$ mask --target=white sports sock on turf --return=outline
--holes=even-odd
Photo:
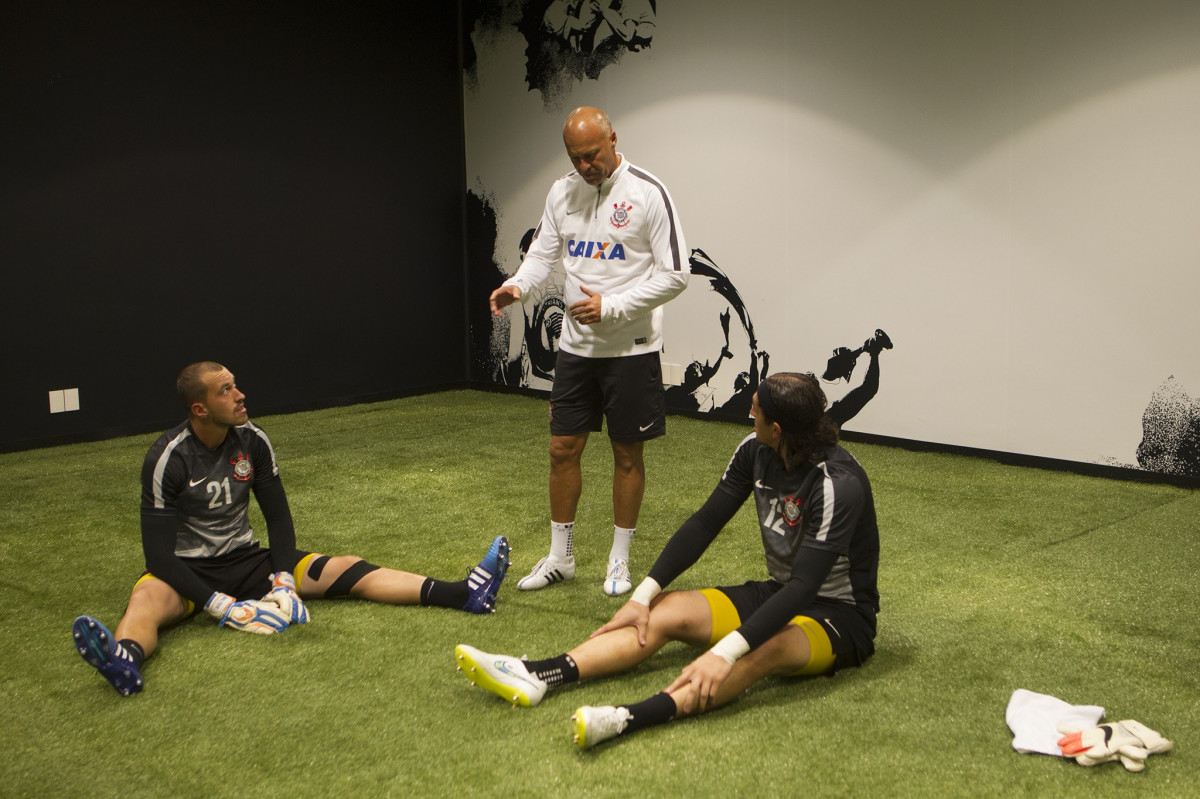
[[[636,532],[636,528],[630,529],[624,528],[614,525],[614,535],[612,548],[609,555],[609,562],[617,558],[623,559],[628,562],[632,538]]]
[[[561,523],[552,521],[552,538],[550,556],[560,561],[573,559],[573,534],[574,522]]]

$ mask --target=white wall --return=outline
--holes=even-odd
[[[624,154],[665,181],[678,205],[689,246],[702,248],[728,273],[744,297],[773,370],[821,371],[834,346],[858,347],[878,326],[896,343],[881,356],[881,390],[848,428],[874,434],[1078,461],[1133,464],[1150,395],[1169,378],[1193,396],[1200,394],[1195,307],[1200,249],[1200,3],[1184,0],[859,2],[660,0],[652,45],[551,96],[525,86],[525,41],[514,26],[479,23],[473,38],[479,62],[466,94],[468,189],[488,196],[499,216],[494,262],[506,274],[517,269],[517,240],[538,220],[550,182],[570,169],[561,144],[561,120],[572,107],[592,103],[609,111]],[[720,348],[720,299],[695,279],[685,295],[666,307],[666,362],[712,360]],[[735,368],[712,381],[718,396],[729,391]],[[482,302],[492,287],[471,287]],[[847,387],[828,386],[832,399]]]

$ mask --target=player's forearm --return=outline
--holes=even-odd
[[[525,301],[531,293],[546,281],[552,272],[553,265],[532,254],[527,255],[517,271],[502,284],[506,286],[515,286],[521,290],[522,294],[521,301]]]
[[[604,296],[608,307],[604,312],[604,321],[615,319],[634,319],[643,316],[677,296],[687,287],[690,272],[686,254],[687,250],[682,231],[675,220],[679,218],[672,205],[666,203],[655,205],[650,212],[649,233],[649,253],[652,260],[650,276],[626,291]]]
[[[202,608],[214,591],[202,580],[175,554],[176,520],[173,515],[146,513],[142,513],[142,543],[147,571]]]
[[[688,285],[688,273],[661,271],[654,274],[651,278],[624,292],[604,296],[602,304],[602,317],[604,321],[620,320],[625,321],[636,319],[646,315],[680,294]]]
[[[751,648],[757,647],[784,628],[795,616],[800,614],[814,602],[823,583],[837,559],[837,554],[829,551],[805,548],[799,558],[791,578],[782,588],[747,619],[738,630]]]
[[[293,519],[281,480],[276,477],[255,485],[254,492],[263,514],[267,526],[272,564],[275,571],[292,571],[296,562],[296,539]]]
[[[717,487],[712,493],[704,505],[683,523],[670,539],[648,574],[661,586],[666,586],[695,563],[742,504],[742,500]]]

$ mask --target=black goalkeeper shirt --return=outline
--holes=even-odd
[[[258,546],[248,519],[249,495],[253,491],[267,523],[271,549],[271,560],[277,571],[290,570],[295,562],[295,532],[272,445],[265,432],[250,422],[230,429],[223,443],[214,450],[202,444],[187,421],[164,433],[148,451],[143,464],[141,510],[143,548],[147,570],[201,607],[214,591],[180,559],[215,558],[241,548]]]
[[[738,628],[753,649],[768,639],[815,602],[841,602],[852,606],[865,617],[873,631],[880,603],[877,587],[879,535],[870,483],[861,465],[841,446],[830,447],[825,459],[814,466],[788,471],[773,448],[760,444],[752,433],[739,444],[722,478],[706,502],[673,536],[648,574],[664,588],[697,560],[750,495],[754,497],[768,574],[784,587]]]

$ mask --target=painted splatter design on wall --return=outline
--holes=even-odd
[[[497,215],[493,198],[468,190],[465,203],[467,247],[470,256],[468,260],[468,285],[489,291],[508,277],[496,264],[492,256],[497,241]],[[468,306],[468,320],[470,333],[471,377],[476,381],[506,384],[502,371],[509,347],[509,318],[507,314],[498,319],[491,316],[485,293],[482,298],[473,297]]]
[[[463,4],[464,26],[464,69],[468,86],[473,88],[477,80],[477,58],[472,35],[481,42],[515,26],[526,41],[526,83],[530,91],[541,91],[546,109],[557,109],[563,96],[576,84],[586,79],[596,80],[604,68],[618,62],[627,53],[641,52],[650,47],[656,28],[656,0],[525,0],[521,2],[494,0],[468,0]]]
[[[1153,394],[1143,416],[1143,438],[1137,450],[1138,464],[1145,470],[1186,477],[1200,477],[1200,402],[1191,397],[1175,377],[1171,375]]]

